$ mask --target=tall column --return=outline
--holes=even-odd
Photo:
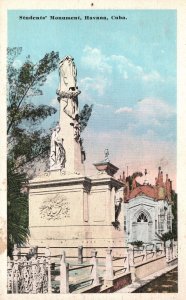
[[[80,122],[79,117],[78,96],[81,92],[78,90],[77,83],[77,71],[73,57],[67,56],[62,59],[59,65],[59,87],[57,91],[58,99],[60,106],[60,117],[59,124],[61,132],[60,133],[63,140],[63,145],[65,152],[66,159],[64,168],[66,173],[79,173],[83,174],[84,172],[83,160],[84,160],[82,148],[82,141],[80,135]]]
[[[77,101],[77,99],[72,97],[72,93],[69,93],[69,97],[67,98],[63,98],[61,97],[59,101],[60,105],[60,119],[59,123],[61,130],[61,135],[63,139],[63,144],[66,154],[66,158],[65,169],[67,173],[74,173],[76,172],[83,173],[84,167],[82,162],[81,151],[81,145],[79,128],[79,122],[74,119],[73,118],[72,112],[73,102]]]

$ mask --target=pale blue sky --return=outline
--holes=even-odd
[[[169,164],[163,163],[171,169],[170,173],[174,173],[176,161],[176,10],[152,10],[95,11],[81,10],[77,11],[51,10],[27,11],[9,11],[8,26],[8,42],[10,47],[19,46],[23,47],[23,51],[17,62],[23,61],[28,54],[35,62],[43,57],[46,52],[59,51],[61,58],[69,54],[74,57],[78,72],[78,86],[82,92],[78,99],[81,107],[86,103],[94,105],[94,110],[88,126],[84,133],[85,147],[90,154],[89,160],[98,160],[103,148],[109,146],[113,162],[120,163],[118,157],[123,160],[122,169],[128,164],[132,167],[136,162],[136,167],[143,168],[144,163],[150,167],[155,168],[162,159],[167,160]],[[37,103],[53,104],[58,108],[55,91],[58,85],[58,70],[49,77],[44,89],[44,96],[31,100]],[[50,16],[80,16],[82,20],[78,21],[50,20]],[[31,21],[27,20],[19,20],[19,16],[47,16],[46,20]],[[108,21],[85,21],[84,16],[104,16],[108,17]],[[111,16],[120,16],[126,16],[128,20],[111,20]],[[91,142],[98,144],[100,137],[101,145],[97,146],[96,151],[91,151]],[[48,121],[51,122],[58,119],[57,114]],[[152,148],[154,153],[151,158],[147,158]],[[142,149],[138,154],[137,148]],[[124,158],[120,153],[125,153]]]

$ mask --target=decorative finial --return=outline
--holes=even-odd
[[[146,176],[148,173],[146,168],[144,172],[145,176],[145,179],[143,184],[146,185],[148,185],[149,184],[148,179]]]
[[[107,149],[106,148],[104,152],[105,156],[104,162],[105,160],[105,162],[109,162],[110,161],[109,158],[109,150]]]

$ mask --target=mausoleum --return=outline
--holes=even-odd
[[[163,178],[163,172],[159,166],[158,176],[155,180],[155,185],[151,186],[145,178],[144,185],[137,186],[135,178],[132,184],[132,189],[133,190],[129,191],[129,186],[126,184],[125,203],[125,210],[124,208],[125,218],[124,227],[126,235],[126,243],[137,241],[142,241],[145,243],[149,243],[158,241],[160,235],[166,232],[172,231],[172,221],[173,217],[172,212],[172,204],[171,197],[172,187],[172,183],[166,174],[166,181],[164,183]]]

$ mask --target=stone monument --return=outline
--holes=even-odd
[[[77,85],[77,70],[73,58],[67,55],[59,64],[59,86],[57,93],[60,109],[60,120],[53,132],[51,138],[50,169],[46,172],[29,181],[29,221],[30,237],[29,244],[32,246],[44,247],[48,246],[53,248],[53,253],[61,253],[60,247],[65,248],[68,254],[72,255],[73,247],[77,247],[82,246],[90,250],[92,247],[101,249],[101,247],[114,247],[117,249],[124,246],[124,241],[123,190],[123,183],[117,180],[114,176],[118,168],[109,162],[109,150],[105,149],[105,159],[98,163],[94,164],[97,170],[95,175],[90,177],[86,176],[84,172],[84,158],[80,133],[80,129],[78,99],[79,91]]]
[[[62,131],[62,135],[64,142],[64,148],[66,152],[66,164],[65,166],[66,172],[71,173],[77,172],[82,173],[84,172],[83,163],[84,157],[82,151],[82,143],[80,135],[79,111],[78,102],[78,95],[81,93],[76,85],[77,81],[77,70],[75,65],[74,60],[71,56],[67,56],[63,59],[62,59],[59,65],[59,87],[57,91],[58,99],[60,106],[60,119],[59,124]]]

